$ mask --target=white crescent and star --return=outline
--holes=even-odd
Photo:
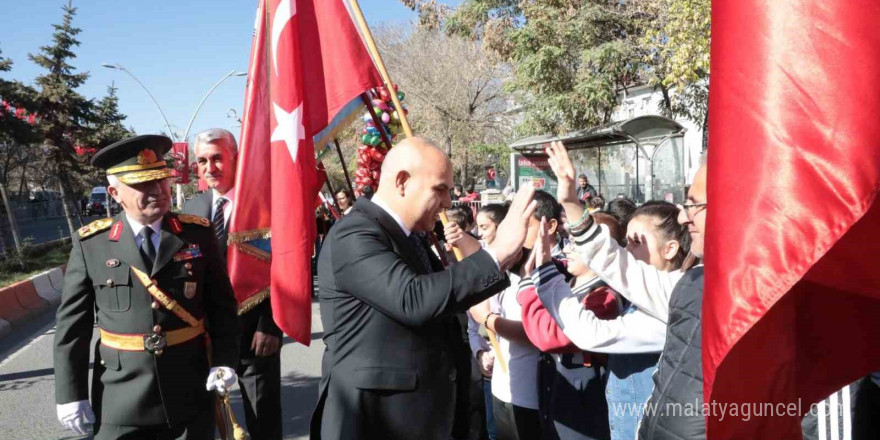
[[[270,142],[281,141],[285,143],[294,163],[296,163],[299,141],[305,139],[305,131],[302,121],[302,102],[291,112],[286,111],[273,101],[273,111],[277,126],[273,129]],[[278,64],[278,44],[282,32],[296,13],[296,0],[282,0],[276,9],[272,20],[271,37],[272,61],[276,76],[279,75]]]
[[[271,31],[272,53],[272,57],[275,74],[279,75],[278,68],[277,58],[278,41],[282,32],[288,23],[296,13],[296,0],[282,0],[277,7],[273,17]]]
[[[300,103],[296,109],[289,113],[273,102],[273,109],[277,125],[272,132],[270,142],[280,141],[284,141],[294,163],[296,162],[299,143],[300,140],[305,139],[305,131],[302,122],[302,103]]]

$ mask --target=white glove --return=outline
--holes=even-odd
[[[211,367],[206,384],[206,388],[208,391],[217,390],[220,394],[225,393],[232,388],[232,387],[237,381],[237,375],[235,371],[228,367]]]
[[[85,424],[94,424],[95,418],[93,411],[88,400],[83,400],[62,404],[56,405],[57,413],[57,417],[64,427],[71,430],[80,435],[84,435],[87,433]]]

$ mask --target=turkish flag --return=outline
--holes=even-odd
[[[712,30],[707,224],[705,254],[705,294],[703,308],[703,367],[710,439],[800,439],[800,418],[816,402],[871,371],[880,370],[880,350],[876,347],[880,328],[880,207],[876,200],[880,179],[880,96],[880,32],[875,28],[880,6],[876,0],[741,0],[712,2]],[[739,404],[739,416],[719,412],[723,405]],[[745,403],[750,405],[751,417],[742,417]]]
[[[290,337],[306,345],[311,342],[311,259],[315,237],[315,203],[320,185],[316,167],[313,137],[327,127],[338,112],[365,91],[382,83],[341,0],[269,0],[259,2],[247,84],[236,183],[235,208],[230,227],[229,270],[239,303],[269,288],[275,321]]]

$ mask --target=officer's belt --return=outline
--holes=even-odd
[[[177,301],[171,298],[159,289],[146,273],[132,266],[130,267],[135,276],[143,285],[152,297],[158,301],[161,305],[192,327],[197,327],[202,323],[194,317],[185,309],[177,303]]]
[[[108,347],[124,351],[146,351],[145,346],[145,339],[153,335],[151,334],[123,334],[113,333],[99,328],[99,335],[102,344]],[[164,332],[165,346],[174,346],[191,340],[205,333],[204,320],[199,320],[197,326],[185,327],[180,329]]]

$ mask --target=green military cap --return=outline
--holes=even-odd
[[[135,184],[172,177],[172,172],[163,157],[172,148],[172,140],[166,136],[156,135],[140,135],[115,143],[100,150],[91,160],[92,165],[106,170],[108,176],[112,175],[125,184]]]

